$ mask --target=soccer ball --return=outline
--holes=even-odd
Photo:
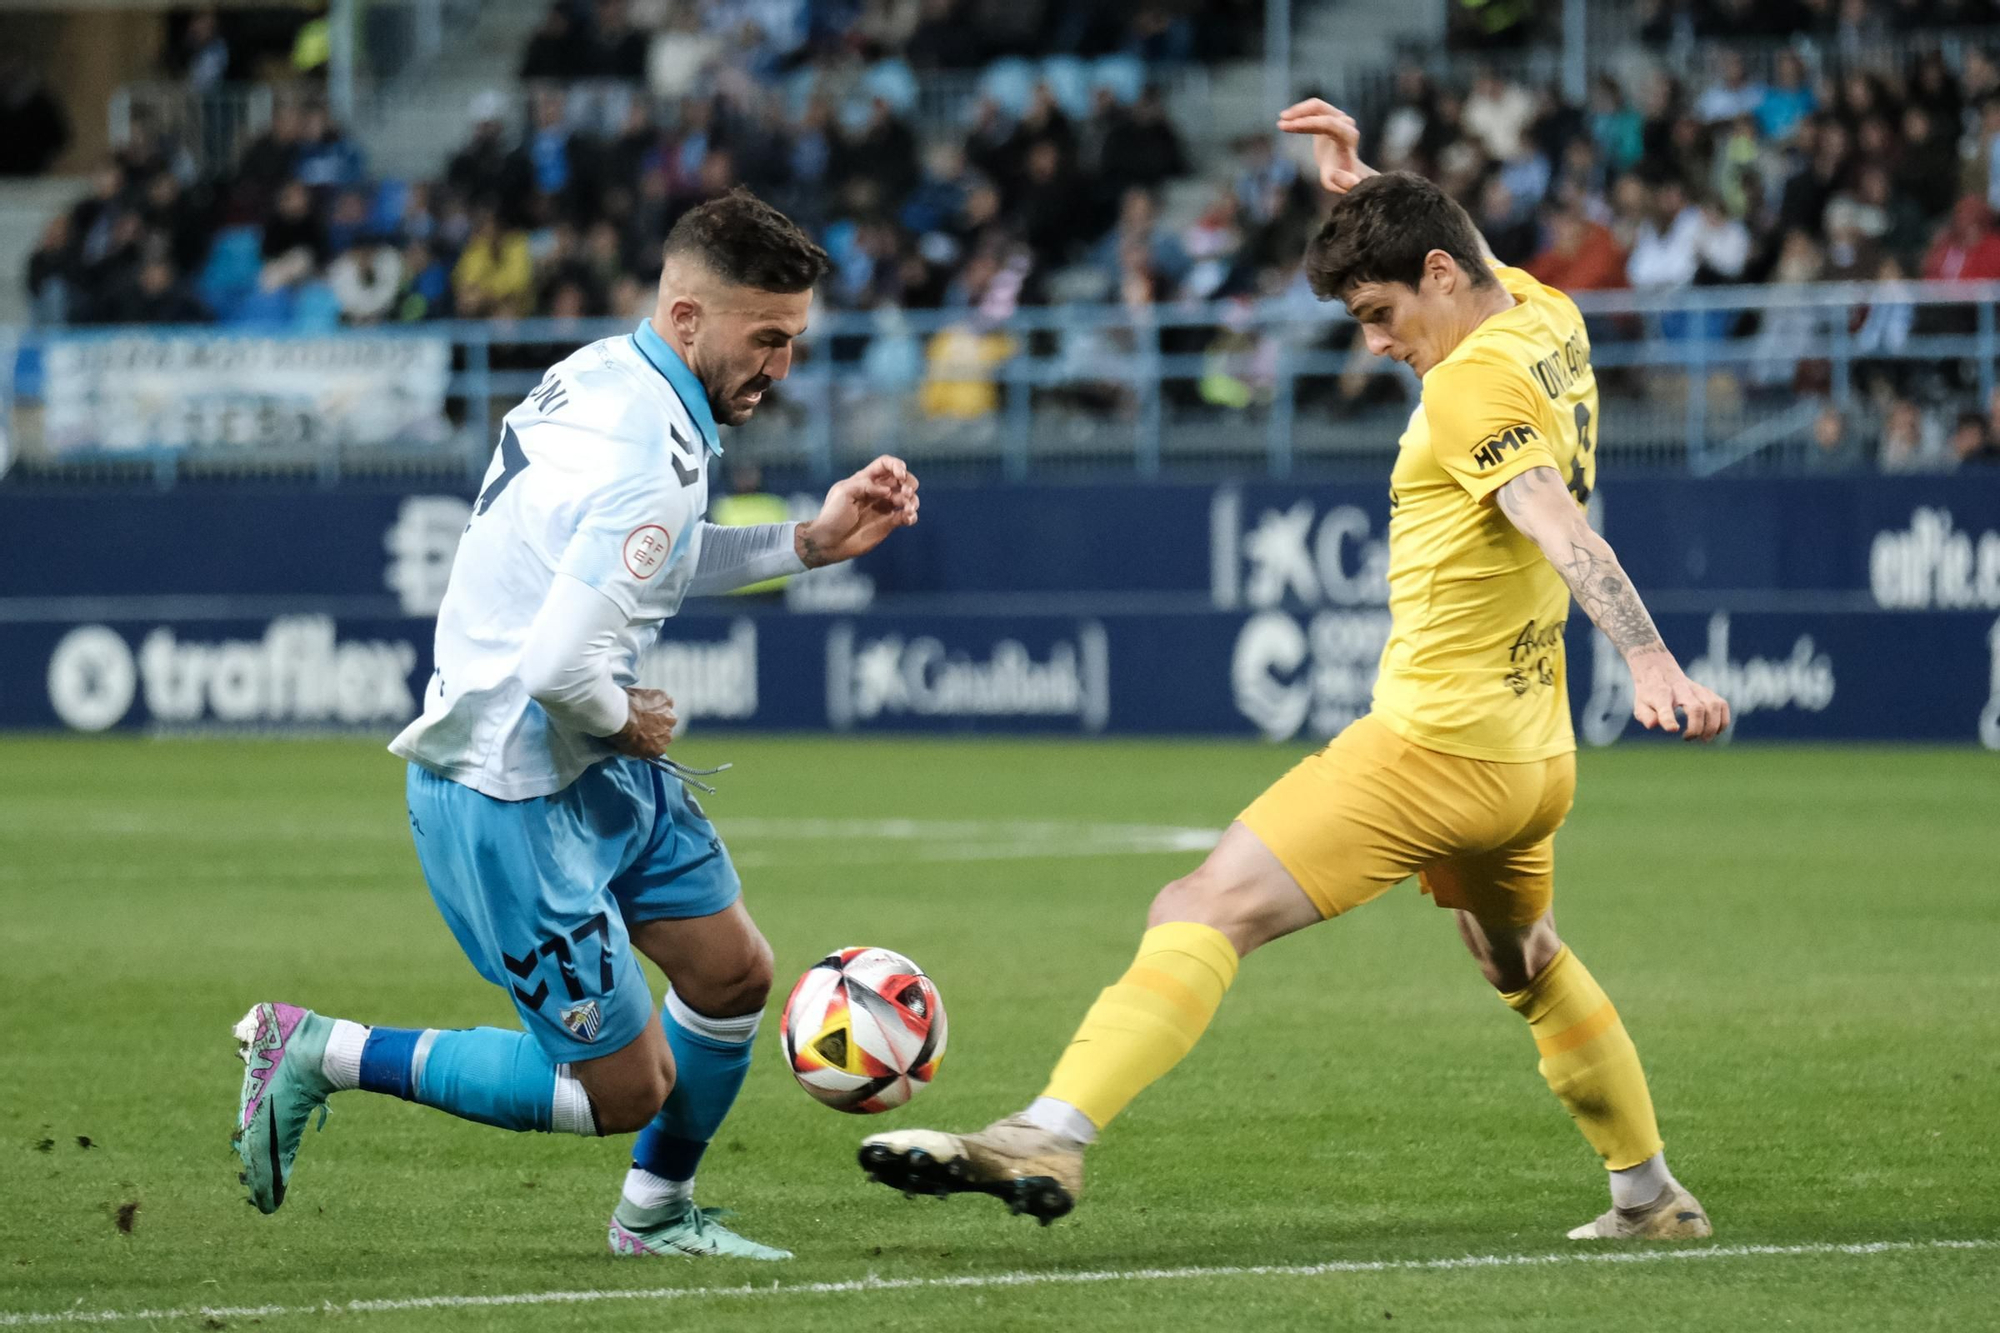
[[[882,948],[848,947],[826,956],[803,974],[786,1002],[780,1027],[785,1057],[798,1083],[819,1102],[846,1113],[872,1114],[903,1105],[934,1077],[946,1048],[947,1024],[944,1007],[935,984],[909,958]]]

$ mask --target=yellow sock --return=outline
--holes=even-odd
[[[1640,1165],[1662,1149],[1653,1106],[1637,1053],[1613,1005],[1580,960],[1566,946],[1525,990],[1502,994],[1501,998],[1527,1021],[1541,1056],[1539,1071],[1611,1171]]]
[[[1132,965],[1117,983],[1101,992],[1060,1060],[1043,1095],[1076,1106],[1097,1128],[1104,1128],[1143,1089],[1172,1069],[1192,1048],[1213,1017],[1241,962],[1226,936],[1209,926],[1191,923],[1168,923],[1147,930]]]

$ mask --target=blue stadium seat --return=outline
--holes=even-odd
[[[900,115],[906,115],[917,105],[918,85],[915,75],[906,63],[897,59],[884,59],[869,67],[861,81],[862,91],[869,96],[882,98]]]
[[[410,190],[409,183],[400,180],[384,179],[377,187],[371,205],[366,230],[370,236],[395,236],[400,230],[404,211],[407,206]]]
[[[844,267],[852,262],[858,228],[851,219],[840,219],[829,224],[820,238],[820,242],[837,268]]]
[[[292,322],[293,298],[290,289],[262,290],[254,288],[226,311],[217,310],[218,317],[226,324],[237,327],[252,328],[285,328]]]
[[[1139,58],[1128,55],[1107,55],[1095,60],[1091,70],[1091,85],[1093,89],[1100,86],[1110,87],[1121,102],[1129,104],[1137,100],[1144,87],[1146,79],[1146,66]]]
[[[1015,57],[1005,57],[990,64],[980,76],[978,87],[980,94],[992,98],[1011,116],[1019,116],[1026,108],[1038,79],[1035,67],[1028,61]]]
[[[1084,60],[1075,56],[1059,55],[1044,59],[1041,68],[1042,80],[1046,83],[1064,113],[1074,119],[1080,119],[1088,115],[1093,87],[1090,68]]]
[[[305,283],[299,287],[293,302],[291,324],[296,331],[318,333],[335,331],[340,327],[340,308],[338,299],[326,283],[316,280]]]
[[[227,228],[216,235],[205,264],[195,283],[195,295],[222,319],[227,322],[237,305],[255,292],[258,274],[261,267],[261,229],[253,226]]]
[[[802,117],[818,86],[820,79],[819,70],[808,64],[784,77],[782,91],[789,118],[795,121]]]
[[[883,330],[870,340],[861,362],[862,376],[871,390],[880,393],[900,393],[910,391],[923,381],[925,372],[924,353],[919,340],[902,327],[900,320],[891,321],[878,316],[877,325]]]
[[[837,119],[840,126],[849,133],[857,135],[864,131],[873,115],[873,100],[864,96],[855,96],[849,98],[841,104],[837,112]]]

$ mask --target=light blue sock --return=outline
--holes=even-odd
[[[685,1197],[685,1189],[664,1191],[662,1183],[683,1186],[691,1182],[703,1153],[733,1105],[747,1072],[761,1013],[718,1019],[695,1013],[670,991],[663,1007],[663,1025],[676,1065],[675,1084],[663,1108],[635,1141],[632,1176],[628,1177],[625,1196],[635,1204],[654,1206],[676,1195]]]
[[[588,1097],[566,1065],[554,1065],[529,1033],[484,1027],[470,1030],[418,1030],[377,1027],[369,1029],[360,1057],[358,1087],[425,1104],[465,1119],[518,1131],[534,1130],[593,1135],[597,1133]]]

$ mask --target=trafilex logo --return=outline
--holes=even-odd
[[[418,711],[409,680],[418,660],[417,646],[404,640],[340,640],[332,617],[304,615],[275,618],[257,639],[187,640],[165,625],[147,631],[135,651],[124,634],[105,625],[82,625],[68,632],[52,652],[46,679],[51,708],[65,725],[83,731],[101,731],[124,722],[140,700],[154,725],[313,726],[361,726],[402,724]]]

